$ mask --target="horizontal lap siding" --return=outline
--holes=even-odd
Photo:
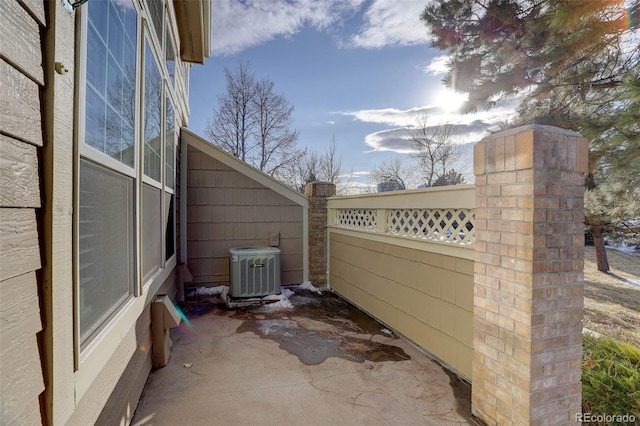
[[[194,283],[200,285],[227,285],[229,281],[228,261],[230,248],[242,246],[269,246],[269,234],[279,232],[281,256],[281,276],[283,284],[297,284],[303,281],[303,207],[193,147],[188,147],[187,230],[187,250],[189,267],[194,276]]]
[[[0,97],[0,183],[2,190],[0,196],[0,396],[0,424],[41,424],[40,394],[44,391],[42,364],[38,343],[38,334],[42,329],[37,273],[42,264],[40,253],[41,249],[37,218],[41,205],[39,151],[43,144],[41,97],[44,74],[42,59],[41,33],[45,25],[44,4],[41,0],[9,0],[0,2]]]
[[[330,232],[329,251],[330,286],[334,290],[440,359],[466,378],[471,378],[473,298],[473,261],[412,249]]]

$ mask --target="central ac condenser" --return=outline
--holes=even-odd
[[[280,249],[272,247],[265,247],[248,246],[229,249],[230,296],[235,298],[248,297],[257,297],[280,294],[281,290],[280,263]]]

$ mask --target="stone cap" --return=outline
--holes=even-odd
[[[588,140],[575,132],[547,125],[531,124],[501,131],[488,136],[474,146],[474,174],[478,175],[487,173],[528,169],[541,170],[573,171],[584,173],[588,172]]]
[[[311,182],[305,185],[305,196],[326,197],[330,197],[336,195],[336,185],[332,183],[328,182]]]

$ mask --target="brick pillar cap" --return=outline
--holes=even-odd
[[[549,125],[533,124],[526,125],[515,127],[498,132],[492,134],[484,138],[481,142],[486,140],[490,140],[514,135],[525,132],[530,130],[543,132],[550,133],[566,135],[566,136],[583,137],[579,133],[569,130]]]
[[[332,183],[328,182],[312,182],[305,185],[305,195],[307,196],[326,197],[330,197],[336,195],[336,185]]]

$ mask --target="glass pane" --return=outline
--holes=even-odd
[[[87,37],[87,88],[85,126],[85,143],[133,168],[134,162],[132,152],[134,143],[133,132],[123,131],[123,127],[135,128],[135,60],[137,53],[137,14],[130,0],[106,0],[88,2],[89,18],[89,29]]]
[[[165,192],[165,201],[167,208],[164,219],[165,233],[165,248],[166,246],[165,255],[165,260],[167,260],[173,255],[175,250],[174,245],[174,232],[175,228],[174,213],[174,195],[169,193]]]
[[[160,45],[162,45],[163,21],[163,13],[164,9],[163,4],[163,0],[147,0],[147,5],[148,5],[152,23],[156,33]]]
[[[134,283],[134,238],[133,234],[134,180],[84,159],[80,159],[79,254],[79,290],[80,345],[83,350],[91,339],[126,300],[133,295]]]
[[[161,190],[144,183],[142,193],[142,247],[143,269],[143,281],[147,281],[160,267],[161,258],[162,242],[161,237],[162,233],[161,224]]]
[[[175,174],[174,170],[175,156],[174,152],[176,135],[175,132],[175,119],[173,105],[170,98],[166,96],[165,129],[165,185],[173,189],[174,188]]]
[[[161,133],[162,81],[160,73],[150,47],[147,40],[145,43],[145,70],[143,118],[144,122],[144,174],[159,182],[161,178]]]
[[[170,32],[168,25],[165,31],[165,58],[166,66],[171,84],[172,87],[174,87],[175,79],[175,51],[173,43],[173,39]]]

